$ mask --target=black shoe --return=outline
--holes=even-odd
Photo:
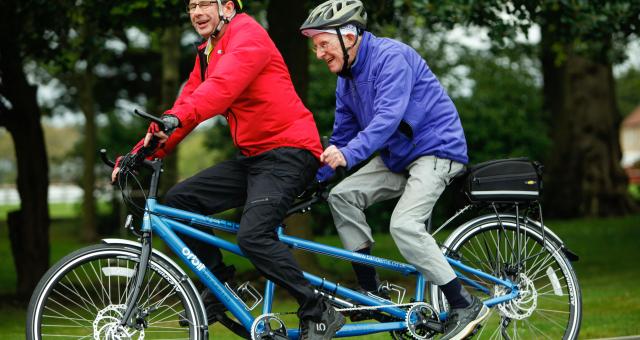
[[[323,301],[324,307],[323,305],[324,310],[319,321],[314,321],[311,319],[301,320],[300,327],[300,333],[299,340],[328,340],[334,337],[336,333],[345,323],[345,318],[341,313],[337,311],[327,302]]]
[[[477,326],[479,324],[487,318],[489,314],[489,310],[478,298],[473,296],[471,305],[465,308],[456,309],[452,309],[445,324],[445,331],[443,337],[439,340],[460,340],[470,335]]]

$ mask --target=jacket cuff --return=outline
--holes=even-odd
[[[345,167],[348,170],[350,170],[355,164],[353,157],[350,151],[347,147],[343,147],[338,149],[340,150],[340,151],[343,155],[347,163]]]

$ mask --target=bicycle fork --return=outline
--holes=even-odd
[[[132,292],[128,295],[126,303],[126,310],[120,321],[120,326],[126,326],[138,329],[140,328],[137,317],[134,323],[131,320],[131,316],[136,308],[136,303],[140,295],[143,282],[148,266],[150,255],[152,250],[151,243],[151,233],[147,231],[142,233],[141,242],[142,250],[135,278],[132,287]]]

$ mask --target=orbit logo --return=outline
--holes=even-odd
[[[183,249],[182,247],[182,253],[187,259],[194,266],[196,270],[200,271],[204,270],[205,266],[197,257],[196,255],[191,252],[188,248],[184,247]]]

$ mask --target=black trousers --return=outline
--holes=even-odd
[[[165,197],[165,204],[180,209],[207,215],[216,213],[244,205],[237,238],[238,246],[262,275],[288,290],[297,300],[300,305],[298,314],[301,319],[312,318],[317,320],[322,312],[322,304],[310,285],[304,278],[300,269],[287,246],[279,241],[275,229],[283,220],[287,211],[296,197],[313,179],[319,165],[317,160],[308,150],[284,147],[271,150],[256,156],[248,157],[240,155],[235,159],[226,161],[204,170],[171,188]],[[192,238],[184,238],[187,244],[213,273],[222,281],[228,281],[234,273],[223,263],[220,249]]]

